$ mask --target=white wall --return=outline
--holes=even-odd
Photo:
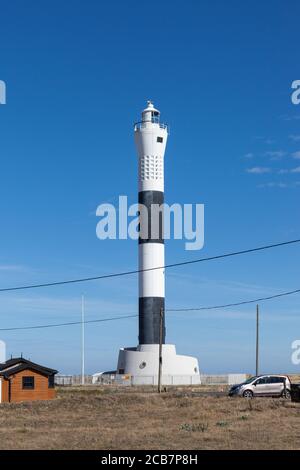
[[[139,245],[139,268],[142,272],[139,273],[139,297],[165,297],[165,269],[158,269],[147,271],[144,270],[164,266],[164,244],[160,243],[143,243]]]
[[[153,123],[145,123],[142,128],[135,129],[135,140],[139,161],[139,191],[151,190],[164,191],[164,156],[168,135],[167,130],[160,127],[159,124]],[[157,142],[157,137],[163,137],[163,143]],[[153,176],[146,174],[146,170],[153,173]]]
[[[140,345],[135,349],[121,349],[119,353],[118,368],[124,370],[124,374],[129,374],[135,377],[136,380],[144,378],[146,382],[151,380],[158,375],[159,356],[159,347],[158,343],[153,345]],[[167,344],[162,346],[162,376],[181,376],[182,384],[191,383],[191,376],[195,377],[196,382],[200,383],[199,367],[197,359],[189,356],[177,355],[176,352],[175,345],[171,345]]]

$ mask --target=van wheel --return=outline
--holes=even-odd
[[[243,397],[248,398],[253,398],[253,392],[250,390],[246,390],[245,392],[244,390]]]
[[[281,397],[287,399],[291,399],[291,394],[289,390],[285,390],[287,391],[283,391]]]

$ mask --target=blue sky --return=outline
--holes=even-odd
[[[171,127],[165,162],[166,202],[205,203],[205,247],[199,252],[185,252],[184,241],[166,242],[166,262],[170,263],[299,237],[300,153],[300,107],[291,103],[291,82],[300,78],[298,54],[300,8],[298,2],[221,1],[133,1],[129,2],[67,1],[17,1],[11,3],[0,1],[0,79],[7,83],[7,104],[0,107],[1,142],[0,203],[1,224],[0,241],[0,287],[96,275],[137,268],[137,249],[135,241],[101,241],[96,238],[96,207],[103,202],[116,202],[119,195],[126,195],[135,203],[137,190],[137,162],[133,139],[133,122],[138,120],[146,100],[151,98]],[[293,246],[230,259],[167,270],[166,308],[200,306],[239,301],[299,288],[299,246]],[[167,341],[176,344],[179,353],[197,355],[202,372],[254,372],[255,305],[217,311],[167,314]],[[0,295],[1,327],[80,320],[80,294],[85,293],[87,320],[137,312],[137,277],[125,278]],[[299,371],[300,366],[291,365],[291,342],[300,337],[299,295],[261,304],[262,371]],[[53,329],[2,333],[9,354],[21,354],[69,373],[80,371],[80,327],[73,326]],[[119,347],[137,344],[137,322],[135,318],[87,326],[87,372],[115,368]]]

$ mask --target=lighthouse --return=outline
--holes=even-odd
[[[145,209],[139,213],[140,232],[138,252],[139,265],[139,344],[158,344],[160,340],[160,314],[164,319],[165,297],[165,271],[163,267],[165,264],[163,230],[163,223],[162,216],[155,219],[152,209],[153,205],[161,206],[164,202],[164,157],[168,135],[168,126],[160,122],[160,112],[154,108],[152,102],[148,101],[147,106],[142,113],[142,120],[134,125],[134,135],[138,158],[138,201]],[[165,328],[163,324],[163,343],[165,343]],[[162,269],[152,269],[160,267]]]
[[[138,160],[138,201],[140,205],[139,226],[138,254],[139,266],[139,297],[138,301],[139,319],[138,347],[120,348],[117,369],[117,373],[131,375],[134,384],[156,384],[158,377],[159,350],[160,336],[160,319],[163,318],[162,339],[162,384],[200,384],[200,378],[198,360],[194,357],[178,355],[174,344],[165,344],[166,334],[165,319],[165,249],[163,231],[164,175],[164,161],[168,135],[168,125],[161,122],[159,110],[155,108],[152,102],[148,100],[146,108],[142,111],[141,120],[134,124],[134,137]],[[154,206],[161,210],[153,211]]]

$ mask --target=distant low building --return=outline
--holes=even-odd
[[[57,371],[40,365],[23,358],[13,358],[3,363],[0,363],[0,403],[9,402],[15,402],[39,400],[49,400],[55,398],[55,375]]]

